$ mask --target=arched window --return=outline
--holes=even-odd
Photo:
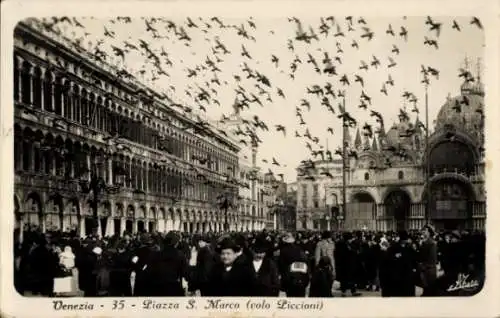
[[[398,171],[398,179],[401,180],[404,178],[404,174],[403,171]]]
[[[365,181],[369,180],[370,176],[369,177],[369,173],[365,173],[364,176]]]
[[[22,164],[22,169],[25,171],[29,171],[31,168],[32,156],[33,150],[32,146],[28,141],[24,140],[22,146],[22,157],[23,155]]]
[[[20,72],[21,67],[19,64],[18,59],[15,55],[14,57],[14,100],[17,101],[19,100],[19,90],[20,80],[19,82]]]
[[[62,93],[62,78],[59,76],[57,76],[53,84],[54,102],[54,110],[56,114],[62,116],[63,112],[63,107],[62,102],[63,104]]]
[[[32,81],[31,75],[30,73],[32,68],[31,64],[25,61],[22,65],[21,76],[21,84],[22,102],[28,105],[30,105],[32,101],[31,99]]]
[[[41,72],[40,68],[36,67],[34,71],[33,86],[33,103],[36,108],[41,108],[42,102],[42,79]]]
[[[50,71],[45,72],[45,76],[43,88],[44,92],[43,91],[44,101],[44,109],[51,112],[53,111],[53,83],[53,77]]]

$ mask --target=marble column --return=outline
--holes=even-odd
[[[308,217],[310,218],[307,218],[306,224],[306,228],[309,229],[313,229],[313,221],[312,217]]]
[[[22,213],[19,219],[19,243],[22,243],[24,238],[24,216]]]
[[[34,68],[32,67],[30,67],[29,73],[30,89],[30,104],[33,105],[34,103]]]
[[[98,216],[97,224],[98,222],[97,235],[98,237],[102,237],[103,236],[102,233],[103,235],[102,230],[101,220]]]
[[[104,233],[108,236],[111,236],[115,234],[114,231],[114,219],[111,217],[107,217],[106,224],[106,233]]]
[[[107,179],[108,179],[108,183],[109,185],[113,185],[113,177],[112,160],[113,159],[109,158],[107,160],[108,169],[107,169],[108,174]]]
[[[25,60],[18,56],[16,56],[16,58],[18,62],[18,96],[16,96],[17,100],[20,102],[22,102],[22,93],[23,89],[22,80],[22,75],[23,65],[22,65],[24,61]]]
[[[44,110],[45,108],[45,91],[44,87],[45,79],[45,75],[46,71],[45,68],[41,67],[40,68],[41,72],[40,76],[41,86],[40,84],[41,91],[40,95],[41,101],[41,109]]]
[[[120,220],[120,231],[119,235],[121,236],[124,231],[125,231],[126,227],[126,221],[125,217],[121,217]]]
[[[83,238],[86,236],[85,229],[85,219],[84,217],[80,217],[78,221],[79,233],[80,231],[79,235],[82,239]]]

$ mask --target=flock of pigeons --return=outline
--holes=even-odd
[[[152,82],[171,77],[172,68],[181,68],[191,84],[183,91],[177,91],[175,84],[168,87],[169,92],[189,98],[193,101],[191,105],[170,103],[182,113],[206,112],[211,107],[220,107],[219,92],[234,86],[234,113],[242,113],[242,123],[233,132],[243,146],[256,145],[262,142],[258,132],[270,130],[285,136],[291,135],[303,139],[313,158],[321,156],[323,160],[333,160],[334,155],[343,155],[341,148],[332,152],[321,145],[318,137],[312,135],[304,118],[304,113],[319,105],[338,118],[343,125],[349,127],[359,126],[364,135],[370,137],[384,130],[384,122],[382,114],[372,107],[372,98],[365,89],[365,73],[382,69],[389,72],[397,66],[400,47],[393,44],[388,56],[384,58],[372,55],[370,59],[359,61],[358,73],[350,74],[340,72],[342,62],[350,57],[343,52],[349,44],[350,49],[363,50],[363,44],[382,36],[395,38],[404,43],[412,36],[406,28],[403,16],[401,25],[388,25],[384,34],[376,34],[363,17],[329,17],[320,17],[315,25],[304,25],[300,19],[295,17],[288,18],[289,25],[295,29],[295,36],[284,40],[288,56],[280,56],[269,53],[270,65],[294,82],[302,69],[308,68],[318,74],[325,76],[326,84],[316,84],[304,88],[305,97],[294,106],[298,125],[293,129],[281,124],[270,125],[256,115],[244,116],[243,112],[255,107],[264,107],[278,99],[286,99],[285,91],[266,74],[267,70],[258,60],[254,59],[249,43],[257,41],[255,31],[260,27],[252,17],[238,25],[229,23],[220,17],[202,18],[188,18],[181,23],[165,18],[144,18],[116,17],[104,24],[98,41],[92,45],[91,52],[94,59],[100,61],[119,60],[121,65],[125,65],[130,54],[139,54],[145,62],[137,72],[143,76],[148,76]],[[454,20],[448,25],[428,16],[424,21],[428,32],[421,40],[423,45],[438,51],[441,31],[446,27],[458,33],[465,27],[484,28],[477,17],[472,17],[467,25]],[[48,30],[58,32],[62,29],[81,29],[83,36],[73,39],[76,50],[89,51],[83,46],[88,34],[82,18],[52,17],[43,20],[43,26]],[[367,111],[376,120],[377,128],[365,122],[362,126],[344,107],[343,101],[349,86],[359,85],[361,89],[358,108]],[[199,36],[209,43],[210,51],[204,53],[194,50],[192,54],[200,57],[196,65],[186,65],[181,58],[172,58],[176,53],[168,51],[168,46],[158,44],[172,42],[180,43],[187,48],[194,47]],[[151,43],[142,39],[120,40],[117,46],[119,24],[139,23],[156,43]],[[297,53],[296,48],[325,40],[336,42],[336,52],[330,52],[322,49],[304,54]],[[422,85],[429,85],[431,79],[439,79],[440,71],[434,67],[421,65]],[[227,59],[239,60],[239,70],[223,81],[219,76],[225,72],[223,62]],[[411,112],[418,113],[418,100],[415,94],[405,90],[401,96],[412,105]],[[388,95],[396,84],[390,74],[381,84],[379,93]],[[241,39],[240,44],[224,43],[221,37],[222,32],[231,32]],[[312,159],[302,161],[303,175],[310,179],[315,178],[307,172],[316,167]],[[468,70],[460,69],[458,75],[468,81],[476,80]],[[124,78],[133,76],[125,67],[118,71],[117,76]],[[284,166],[275,158],[261,160],[276,167]],[[465,98],[453,108],[458,112],[469,104]],[[198,115],[198,123],[201,128],[210,125]],[[406,108],[400,108],[399,116],[409,118]],[[387,149],[400,155],[404,157],[403,149]],[[348,149],[349,156],[357,156],[356,150]],[[230,116],[223,115],[219,122],[229,121]],[[275,174],[270,168],[268,174],[275,175],[283,179],[283,174]],[[334,135],[334,127],[328,127],[327,132]],[[167,93],[163,92],[165,100],[170,100]],[[275,30],[265,30],[273,35]],[[208,158],[196,158],[206,162]],[[218,130],[222,134],[228,134],[223,130]],[[331,176],[327,170],[324,175]]]

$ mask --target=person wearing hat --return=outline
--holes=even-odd
[[[276,264],[270,257],[266,256],[270,247],[271,243],[267,240],[265,235],[261,235],[256,238],[251,248],[252,257],[251,264],[253,282],[250,288],[249,296],[266,297],[276,297],[279,295],[280,283],[278,269]]]
[[[154,243],[151,237],[148,233],[139,233],[134,242],[135,246],[134,251],[131,258],[131,268],[132,266],[130,281],[131,279],[132,292],[134,296],[144,296],[148,295],[149,291],[148,281],[146,280],[144,269],[151,260],[155,251],[153,247]]]
[[[193,242],[197,249],[196,263],[191,280],[189,282],[189,286],[188,288],[189,292],[193,293],[197,290],[201,290],[200,291],[201,296],[206,296],[208,292],[209,275],[216,261],[216,255],[211,246],[207,237],[201,235],[197,235],[193,237]]]
[[[332,265],[331,260],[328,256],[322,256],[319,261],[316,265],[314,269],[312,274],[310,287],[309,293],[309,297],[333,297],[332,291],[334,280]]]
[[[286,292],[287,297],[305,297],[306,288],[309,283],[310,270],[306,253],[299,246],[295,244],[295,239],[292,233],[288,232],[284,236],[278,259],[278,267],[281,277],[281,289]]]
[[[140,291],[135,295],[150,297],[173,297],[186,296],[182,285],[182,281],[187,278],[188,267],[186,259],[182,252],[177,248],[180,241],[179,235],[171,230],[165,237],[163,243],[163,249],[159,251],[152,251],[150,255],[141,270],[141,276],[143,285]]]
[[[30,266],[33,271],[31,283],[31,291],[35,294],[39,294],[43,296],[53,296],[54,281],[59,265],[59,258],[55,253],[48,237],[42,234],[36,239],[36,242],[29,254],[29,260]]]
[[[435,284],[437,277],[437,265],[438,261],[437,256],[437,244],[434,239],[435,233],[434,227],[431,225],[426,225],[422,230],[422,241],[420,247],[419,253],[420,267],[419,265],[421,283],[423,288],[423,297],[431,296],[435,296]]]
[[[131,251],[127,248],[128,244],[126,240],[121,240],[117,245],[117,250],[112,259],[112,269],[110,275],[110,296],[124,297],[132,295],[131,283],[130,282],[130,277],[132,269],[132,256]]]
[[[215,264],[210,272],[207,286],[208,288],[206,296],[223,296],[228,297],[249,296],[252,283],[252,274],[249,267],[244,263],[236,264],[237,254],[241,249],[231,238],[225,238],[218,244],[217,251],[220,256],[220,261]]]
[[[335,276],[335,264],[334,255],[335,245],[332,239],[332,235],[330,231],[324,231],[321,236],[321,240],[316,244],[314,256],[315,256],[315,264],[317,265],[322,257],[325,256],[330,259],[331,269],[334,278]]]
[[[340,282],[340,288],[342,293],[342,297],[345,297],[347,290],[350,290],[352,296],[360,296],[361,294],[357,291],[355,283],[356,275],[356,252],[353,248],[355,247],[354,241],[355,239],[351,232],[346,232],[342,234],[342,239],[336,243],[336,248],[334,252],[334,258],[336,262],[335,266],[337,275],[336,279]]]
[[[239,248],[237,252],[237,256],[236,263],[239,264],[247,264],[251,258],[253,256],[252,255],[248,247],[248,239],[243,235],[240,233],[238,233],[233,236],[233,240],[235,243]]]
[[[382,297],[410,297],[415,296],[415,276],[417,264],[415,252],[409,242],[409,234],[405,231],[400,231],[397,236],[399,241],[393,243],[388,249],[381,265],[380,280],[382,292]]]

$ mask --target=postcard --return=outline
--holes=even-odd
[[[498,255],[495,186],[496,157],[498,153],[498,91],[498,7],[495,2],[436,1],[310,2],[261,1],[235,2],[67,2],[43,1],[35,3],[9,1],[3,4],[2,45],[2,160],[2,266],[1,311],[7,316],[23,317],[112,316],[277,316],[432,316],[454,317],[499,315]]]

